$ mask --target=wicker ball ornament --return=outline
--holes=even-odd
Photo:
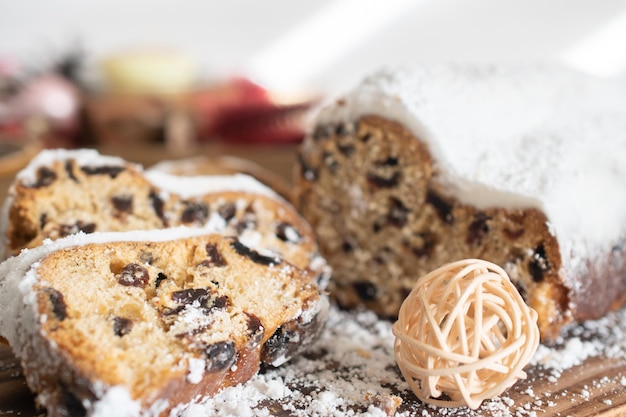
[[[415,394],[423,402],[446,407],[468,406],[473,409],[478,408],[483,400],[497,396],[520,379],[526,379],[526,374],[523,369],[537,349],[539,342],[539,332],[536,312],[527,306],[504,270],[495,264],[477,259],[467,259],[445,265],[420,278],[400,309],[398,320],[393,327],[395,338],[394,351],[399,368]]]

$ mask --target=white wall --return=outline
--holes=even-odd
[[[350,86],[365,73],[384,64],[450,60],[508,60],[557,59],[567,50],[626,10],[625,0],[416,0],[381,27],[372,24],[370,33],[361,33],[359,40],[340,49],[338,40],[350,33],[365,16],[366,7],[376,7],[369,1],[359,1],[343,19],[343,29],[327,39],[322,28],[314,45],[294,50],[274,68],[268,61],[262,62],[260,74],[274,79],[285,79],[285,85],[291,88],[294,84],[326,90],[344,89]],[[51,56],[66,49],[74,40],[79,39],[94,61],[115,50],[136,45],[167,45],[182,49],[197,58],[206,76],[213,76],[232,71],[246,72],[253,60],[257,68],[270,47],[309,22],[326,8],[337,6],[337,0],[298,1],[294,0],[240,0],[218,1],[196,0],[114,0],[103,1],[72,0],[0,0],[0,55],[17,54],[31,59]]]

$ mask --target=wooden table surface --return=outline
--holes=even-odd
[[[511,400],[509,416],[528,416],[565,417],[600,416],[607,417],[626,416],[626,356],[609,357],[602,354],[587,358],[582,364],[564,370],[557,378],[550,378],[543,367],[533,366],[528,368],[529,379],[519,382],[505,394]],[[102,153],[119,156],[148,166],[162,160],[194,155],[230,155],[249,159],[285,178],[290,178],[296,150],[296,146],[244,146],[234,147],[216,145],[192,150],[174,155],[161,147],[155,146],[147,147],[101,148]],[[0,345],[0,416],[16,416],[32,417],[36,415],[33,396],[26,387],[20,366],[8,347]],[[423,406],[408,392],[397,392],[403,402],[403,415],[418,416],[436,416],[503,415],[489,412],[470,414],[465,411],[457,413],[445,409],[441,411]],[[12,175],[0,176],[0,201],[4,200]],[[621,337],[626,339],[626,324],[617,322],[621,329]],[[620,339],[616,343],[624,347],[626,342]],[[617,315],[617,320],[626,315]]]

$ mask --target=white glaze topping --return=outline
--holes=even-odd
[[[100,167],[103,166],[123,166],[129,163],[118,157],[102,155],[95,150],[91,149],[76,149],[72,150],[66,149],[48,149],[42,151],[31,160],[29,164],[16,175],[16,179],[21,180],[27,183],[35,183],[37,179],[37,172],[40,167],[52,165],[56,161],[61,161],[71,159],[75,159],[82,166]],[[132,164],[136,169],[141,170],[139,165]]]
[[[318,116],[317,123],[351,122],[364,115],[379,115],[402,123],[428,146],[441,173],[441,181],[449,187],[451,193],[463,202],[482,208],[493,207],[538,207],[547,215],[552,232],[559,238],[565,262],[576,268],[581,260],[626,235],[626,83],[620,80],[601,80],[555,65],[472,65],[450,64],[425,66],[414,68],[387,68],[371,76],[340,100],[323,108]],[[310,137],[304,146],[312,146]]]
[[[183,198],[200,195],[212,192],[229,191],[235,191],[255,193],[274,197],[278,194],[252,177],[245,174],[197,176],[189,177],[183,177],[169,174],[154,169],[144,171],[145,177],[164,191],[178,194]],[[103,166],[121,166],[130,165],[139,171],[143,171],[141,165],[130,163],[119,157],[103,155],[92,149],[77,149],[73,150],[63,149],[43,150],[23,169],[16,175],[17,179],[33,184],[37,178],[37,170],[43,166],[50,166],[56,161],[75,159],[80,166],[98,167]]]
[[[281,199],[274,191],[257,180],[253,177],[245,174],[221,175],[199,176],[182,177],[154,170],[146,170],[145,175],[148,180],[163,190],[175,193],[181,197],[186,198],[211,193],[227,191],[253,193]]]

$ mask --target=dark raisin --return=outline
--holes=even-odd
[[[353,286],[360,298],[364,301],[372,301],[376,300],[377,296],[377,287],[372,283],[368,281],[359,281],[354,283],[353,282]]]
[[[427,194],[427,202],[433,206],[440,219],[446,223],[451,224],[454,220],[452,211],[453,205],[444,199],[439,195],[432,190],[429,190]]]
[[[72,161],[68,160],[65,164],[65,169],[67,174],[70,179],[77,183],[79,182],[74,172],[74,165]]]
[[[172,300],[180,304],[190,304],[196,301],[198,301],[202,306],[206,306],[207,301],[210,297],[210,293],[208,289],[204,288],[191,288],[173,292],[171,295]]]
[[[397,227],[403,227],[406,223],[408,219],[409,209],[399,199],[392,197],[390,200],[390,207],[389,212],[387,218],[389,223]]]
[[[306,320],[302,315],[295,319],[282,324],[278,328],[264,344],[262,350],[262,360],[265,364],[277,366],[302,351],[304,341],[314,341],[320,333],[323,326],[324,320],[320,320],[319,314],[315,314],[315,316]]]
[[[168,225],[167,224],[164,214],[164,202],[159,196],[155,190],[151,190],[149,194],[149,197],[151,201],[152,206],[157,216],[160,218],[164,225]]]
[[[37,172],[37,179],[34,185],[33,183],[33,188],[39,188],[46,187],[52,184],[57,178],[57,174],[49,168],[45,167],[40,167]]]
[[[360,140],[364,143],[368,143],[371,138],[372,137],[370,133],[366,133],[361,136],[360,135]]]
[[[203,203],[197,202],[184,202],[185,206],[181,215],[181,221],[184,223],[197,223],[204,224],[208,217],[209,209],[207,205]]]
[[[116,336],[122,337],[130,333],[132,329],[133,325],[133,321],[127,318],[115,316],[113,319],[113,331]]]
[[[301,173],[302,177],[309,182],[313,182],[318,180],[319,176],[318,170],[309,165],[305,160],[303,155],[300,152],[298,155],[298,160],[300,165]]]
[[[40,229],[43,229],[47,223],[47,213],[42,213],[40,216],[39,221]]]
[[[80,223],[79,221],[78,227],[81,232],[90,233],[92,233],[96,231],[96,224],[94,223]]]
[[[202,265],[209,267],[223,267],[228,264],[226,260],[219,251],[217,245],[213,243],[207,243],[206,248],[208,259],[202,262]]]
[[[80,221],[77,224],[78,229],[83,232],[88,234],[90,233],[94,233],[96,229],[96,224],[94,223],[84,223]]]
[[[278,264],[282,261],[279,258],[270,256],[263,255],[252,249],[244,245],[238,240],[233,240],[231,243],[231,247],[239,254],[248,258],[254,262],[260,264],[269,266]]]
[[[468,233],[466,241],[468,245],[472,246],[476,246],[481,244],[484,238],[488,233],[490,229],[488,223],[491,218],[483,213],[477,213],[474,218],[468,229]]]
[[[318,125],[314,130],[312,135],[313,139],[317,141],[328,138],[332,135],[333,131],[332,127],[329,125]]]
[[[343,136],[348,134],[349,132],[348,126],[347,125],[343,123],[340,123],[336,125],[334,134],[338,136]]]
[[[350,157],[356,152],[356,149],[354,145],[350,144],[346,144],[344,145],[338,144],[337,147],[340,153],[349,158]]]
[[[367,181],[372,184],[379,188],[389,188],[397,186],[400,181],[401,174],[398,172],[396,172],[388,178],[383,177],[370,172],[367,175]]]
[[[219,207],[217,211],[220,216],[227,222],[229,221],[235,216],[236,212],[236,208],[235,204],[231,203],[225,203]]]
[[[215,297],[212,301],[211,305],[206,307],[210,307],[212,309],[224,309],[228,308],[231,304],[230,298],[229,297],[225,295],[220,295],[222,296]]]
[[[122,166],[99,166],[95,167],[91,166],[84,166],[80,168],[85,174],[90,175],[109,175],[112,179],[116,178],[119,174],[125,170],[126,168]]]
[[[525,286],[520,282],[522,281],[514,281],[513,283],[516,288],[520,294],[522,298],[526,301],[527,299],[527,292]]]
[[[68,224],[60,224],[58,230],[60,236],[67,236],[75,234],[81,231],[88,234],[95,232],[96,228],[95,223],[86,223],[81,221],[77,221],[74,225]]]
[[[387,166],[397,166],[399,163],[399,159],[396,157],[388,157],[386,160],[377,162],[377,165],[382,167]]]
[[[248,320],[248,333],[250,341],[249,342],[252,346],[256,346],[260,343],[263,338],[265,330],[263,325],[259,317],[251,313],[246,313]]]
[[[155,284],[155,288],[157,288],[160,286],[161,282],[167,279],[168,277],[164,274],[160,272],[159,272],[156,279]]]
[[[399,293],[402,300],[406,299],[410,294],[412,290],[412,288],[407,288],[406,286],[402,286],[399,290],[398,288],[398,293]]]
[[[237,223],[235,226],[235,229],[240,236],[245,230],[254,230],[257,226],[257,219],[255,211],[251,203],[245,210],[243,215],[241,219]]]
[[[133,209],[133,195],[120,195],[118,196],[114,196],[110,199],[113,206],[117,211],[125,213],[132,213]]]
[[[342,251],[346,253],[350,253],[354,251],[354,245],[353,243],[348,241],[344,241],[341,246]]]
[[[541,282],[544,278],[544,274],[550,270],[550,264],[547,258],[544,245],[542,242],[535,250],[533,255],[528,264],[529,271],[533,280],[536,282]]]
[[[294,344],[294,340],[297,336],[294,327],[294,322],[290,323],[286,323],[276,329],[269,339],[263,344],[263,356],[266,362],[270,363],[270,364],[277,360],[280,361],[284,361],[284,358],[291,358],[297,350],[299,344]]]
[[[215,310],[223,310],[232,305],[229,297],[224,295],[213,298],[211,298],[211,293],[205,289],[186,289],[172,293],[172,300],[180,304],[178,306],[171,308],[164,308],[162,312],[163,316],[169,316],[178,314],[184,310],[188,304],[194,307],[199,308],[204,315],[209,315]],[[183,336],[190,333],[187,332],[180,335]],[[193,334],[200,332],[196,330]]]
[[[134,263],[130,263],[123,268],[120,274],[116,276],[118,283],[125,286],[132,286],[144,288],[149,281],[149,275],[148,270],[144,267],[140,265]]]
[[[87,415],[87,411],[81,400],[77,396],[71,392],[67,386],[63,383],[61,383],[60,391],[59,400],[62,405],[67,416],[76,417],[84,417]]]
[[[243,218],[234,225],[234,227],[238,235],[239,235],[243,234],[245,230],[253,230],[256,228],[257,224],[256,219],[255,219],[250,216],[246,216]]]
[[[223,342],[218,342],[207,346],[204,350],[207,360],[206,371],[220,371],[231,367],[235,363],[236,357],[236,348],[233,341],[225,341]]]
[[[63,294],[57,290],[53,288],[46,288],[45,291],[47,294],[52,307],[52,311],[55,316],[59,321],[64,321],[67,317],[67,306],[65,302]]]
[[[388,220],[385,216],[385,218],[379,218],[373,223],[372,227],[372,231],[375,233],[381,232],[379,231],[388,224]]]
[[[395,157],[388,157],[387,159],[380,161],[376,161],[374,164],[374,169],[368,172],[367,177],[368,182],[372,185],[379,188],[389,188],[397,186],[402,176],[402,174],[397,167],[399,160]]]
[[[416,239],[413,240],[413,244],[410,245],[410,250],[415,256],[419,258],[431,255],[435,247],[437,240],[435,236],[429,233],[422,233],[416,235]]]
[[[276,236],[281,240],[287,242],[293,243],[297,243],[301,241],[301,236],[295,228],[291,225],[285,222],[282,222],[277,225],[276,230]]]

